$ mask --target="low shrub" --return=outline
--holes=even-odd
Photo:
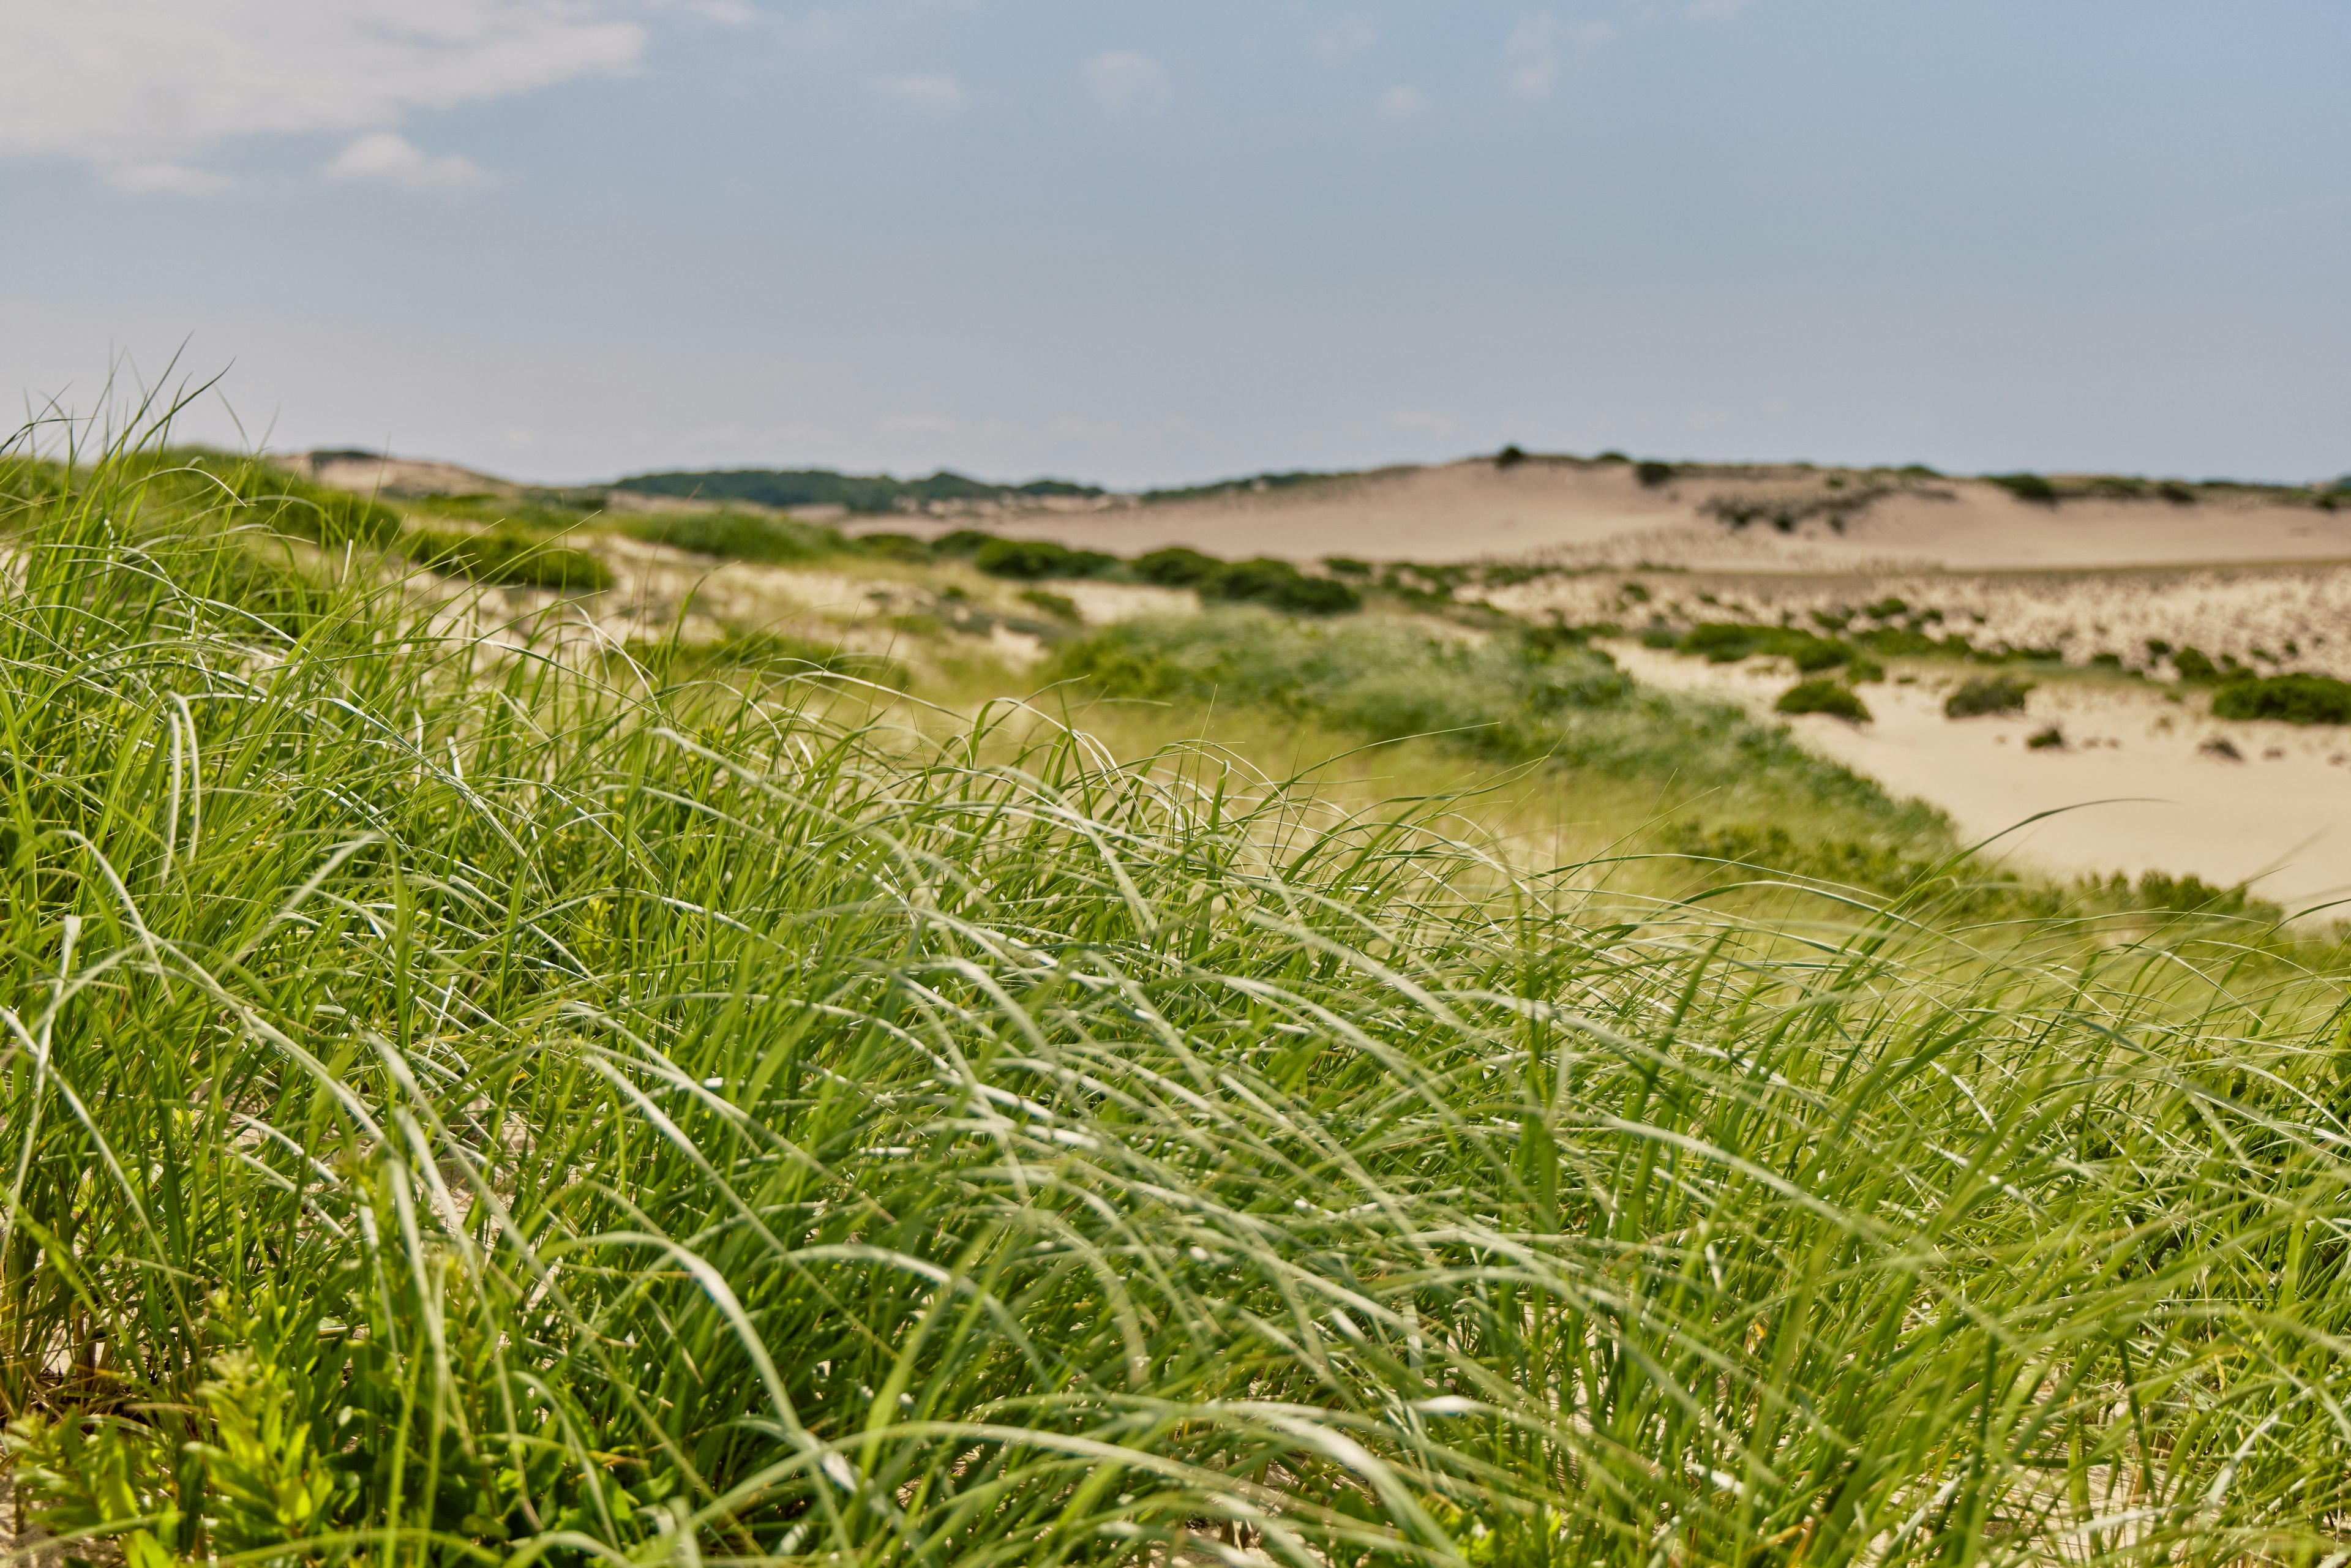
[[[2136,892],[2137,902],[2147,910],[2168,913],[2252,917],[2263,920],[2276,920],[2283,913],[2275,905],[2252,898],[2242,883],[2224,888],[2212,886],[2192,874],[2176,876],[2159,872],[2147,872],[2139,878]]]
[[[1638,483],[1644,487],[1654,488],[1661,486],[1672,480],[1677,471],[1670,464],[1656,461],[1644,461],[1635,465],[1635,473]]]
[[[2036,474],[2026,472],[1987,476],[1988,481],[2003,488],[2020,500],[2041,505],[2054,505],[2060,498],[2058,491],[2049,480]]]
[[[420,530],[405,535],[401,542],[406,554],[430,570],[478,582],[569,592],[598,592],[612,585],[611,570],[592,554],[520,531],[496,529],[482,533],[465,534]]]
[[[2030,736],[2025,743],[2027,748],[2034,750],[2048,749],[2063,749],[2066,743],[2062,731],[2056,725],[2051,725]]]
[[[1342,556],[1329,556],[1322,559],[1322,564],[1326,570],[1334,576],[1353,579],[1368,579],[1374,573],[1372,563],[1359,559]]]
[[[1948,718],[1957,719],[1981,716],[2022,712],[2032,685],[2004,675],[1967,681],[1947,696],[1943,708]]]
[[[1019,594],[1019,601],[1055,620],[1074,625],[1082,623],[1082,616],[1076,602],[1067,596],[1041,589],[1028,589]]]
[[[2218,685],[2224,677],[2224,671],[2202,652],[2191,646],[2182,646],[2171,654],[2173,665],[2182,684],[2192,685]]]
[[[624,518],[615,526],[620,532],[635,538],[717,559],[775,564],[816,560],[841,551],[846,544],[842,534],[829,527],[737,511],[661,514]]]
[[[1187,547],[1175,546],[1149,551],[1134,559],[1130,565],[1134,574],[1145,582],[1170,588],[1197,588],[1224,569],[1225,564],[1220,559]]]
[[[1496,455],[1495,464],[1498,469],[1508,469],[1526,461],[1527,454],[1514,443],[1504,446]]]
[[[1075,550],[1053,541],[990,538],[973,555],[974,565],[981,571],[999,577],[1032,580],[1053,578],[1088,578],[1102,576],[1119,566],[1116,557],[1092,550]]]
[[[2291,673],[2267,676],[2238,676],[2222,684],[2213,696],[2211,713],[2221,719],[2273,719],[2298,725],[2336,725],[2351,723],[2351,684],[2330,676],[2304,673]]]
[[[2158,494],[2165,500],[2174,505],[2184,506],[2195,505],[2199,498],[2197,493],[2191,486],[2177,481],[2166,481],[2158,486]]]
[[[1832,679],[1815,679],[1800,683],[1782,694],[1774,706],[1777,712],[1792,715],[1823,714],[1857,724],[1871,722],[1872,715],[1861,697],[1847,686]]]
[[[1676,644],[1677,652],[1705,656],[1710,663],[1732,663],[1759,653],[1788,658],[1801,673],[1812,674],[1845,664],[1855,656],[1851,645],[1795,628],[1732,622],[1701,622],[1684,633]]]
[[[970,528],[958,528],[941,535],[931,542],[931,548],[935,555],[969,559],[998,537],[984,530]]]
[[[847,542],[847,553],[872,559],[915,564],[925,564],[934,559],[934,548],[921,539],[903,533],[883,532],[853,536]]]
[[[1254,603],[1295,613],[1326,615],[1360,609],[1361,596],[1355,589],[1334,579],[1308,576],[1287,561],[1264,558],[1225,565],[1198,586],[1203,596],[1229,602]]]

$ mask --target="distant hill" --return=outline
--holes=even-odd
[[[992,502],[1008,505],[1052,499],[1085,499],[1104,496],[1102,488],[1051,478],[1018,485],[991,484],[944,469],[920,479],[900,479],[887,475],[858,476],[826,470],[734,469],[716,471],[665,471],[631,476],[616,481],[613,489],[643,495],[748,503],[780,508],[836,505],[858,515],[925,509],[934,503]]]

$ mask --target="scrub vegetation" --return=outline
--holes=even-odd
[[[1688,897],[1610,890],[1611,862],[1520,870],[1464,828],[1460,800],[1350,816],[1200,747],[1125,758],[1004,703],[935,709],[793,658],[683,667],[564,634],[561,612],[477,628],[415,592],[397,532],[289,488],[248,494],[197,465],[119,452],[0,468],[9,593],[0,603],[0,1392],[22,1519],[107,1562],[836,1564],[2298,1563],[2335,1558],[2351,1512],[2351,1434],[2335,1400],[2346,1335],[2351,1066],[2337,956],[2212,888],[2116,889],[2107,914],[1970,904],[1957,851],[1834,886],[1727,863]],[[1103,630],[1060,650],[1067,687],[1166,703],[1223,695],[1384,735],[1453,728],[1496,758],[1790,804],[1787,829],[1693,844],[1777,858],[1825,821],[1930,840],[1936,824],[1730,709],[1645,691],[1568,633],[1461,634],[1238,608]]]

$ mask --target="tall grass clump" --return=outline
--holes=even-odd
[[[2342,987],[2251,929],[2147,952],[2054,930],[1990,954],[1904,906],[1832,903],[1788,930],[1580,894],[1406,821],[1345,821],[1186,754],[1122,768],[1072,737],[1020,748],[977,722],[940,739],[859,719],[831,685],[676,685],[528,625],[477,638],[351,569],[319,576],[212,518],[147,505],[120,468],[84,463],[11,517],[0,624],[0,878],[4,878],[0,1375],[19,1507],[79,1552],[111,1540],[126,1562],[982,1564],[1272,1560],[1310,1563],[2311,1562],[2335,1552],[2351,1497],[2351,1435],[2335,1397],[2346,1320]]]

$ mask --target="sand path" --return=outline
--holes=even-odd
[[[2294,913],[2351,894],[2351,736],[2337,730],[2210,720],[2194,696],[2172,705],[2159,687],[2079,681],[2046,682],[2033,690],[2024,716],[1947,720],[1940,705],[1956,674],[1907,686],[1889,683],[1863,688],[1876,720],[1865,727],[1813,716],[1789,721],[1805,745],[1876,779],[1898,795],[1915,796],[1945,810],[1969,839],[1990,838],[2044,812],[2060,812],[2000,840],[2004,858],[2063,875],[2153,871],[2194,874],[2221,886],[2249,881],[2259,894]],[[1794,676],[1768,660],[1730,667],[1622,643],[1611,649],[1635,677],[1661,686],[1728,695],[1763,713]],[[2028,750],[2025,738],[2053,723],[2069,737],[2065,749]],[[2245,760],[2231,762],[2199,749],[2212,738],[2227,738]]]

